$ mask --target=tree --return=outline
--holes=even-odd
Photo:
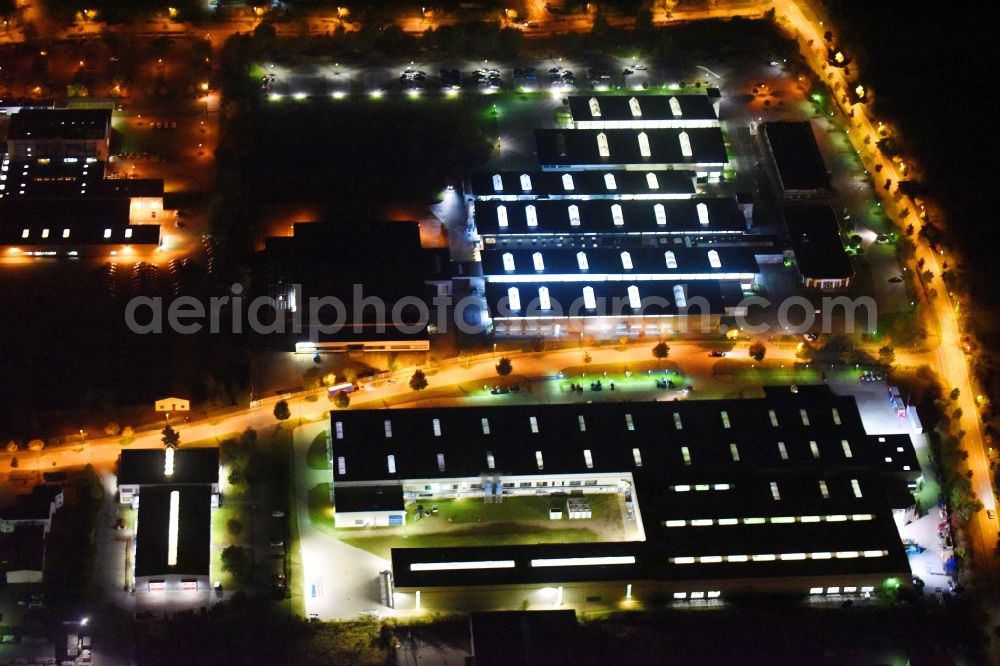
[[[13,454],[17,452],[19,448],[17,443],[13,440],[10,440],[6,446],[6,451]]]
[[[641,9],[635,13],[635,28],[636,32],[647,32],[651,30],[653,25],[653,17],[652,12],[648,9]]]
[[[764,344],[758,341],[751,344],[748,349],[749,356],[758,362],[760,362],[764,359],[766,352],[766,348]]]
[[[893,346],[887,345],[882,347],[878,350],[880,362],[886,365],[892,365],[895,361],[895,352]]]
[[[273,412],[275,418],[280,422],[287,420],[292,416],[287,401],[283,400],[279,400],[275,405]]]
[[[415,391],[420,391],[428,387],[428,382],[425,373],[421,370],[417,368],[409,381],[410,388]]]
[[[655,345],[652,349],[652,355],[657,359],[658,363],[669,356],[670,347],[666,343],[661,341]]]
[[[117,422],[110,422],[105,426],[104,430],[106,434],[112,437],[117,436],[121,432],[121,428]]]
[[[921,278],[925,281],[923,282],[929,283],[933,280],[934,276],[933,272],[929,270],[926,270],[921,273]]]
[[[350,404],[350,399],[349,394],[345,391],[338,391],[334,398],[334,403],[336,407],[342,409],[347,408]]]
[[[499,361],[496,366],[496,371],[499,376],[504,377],[511,374],[513,368],[510,359],[506,357],[502,357]]]
[[[242,533],[243,529],[243,525],[241,521],[235,518],[232,518],[227,521],[227,529],[230,534],[235,537]]]
[[[161,432],[162,435],[161,440],[165,447],[170,448],[178,448],[180,441],[180,436],[178,432],[174,430],[171,426],[167,425]]]
[[[959,398],[960,394],[960,389],[956,387],[951,390],[951,391],[949,395],[951,400],[955,401]]]
[[[248,548],[233,545],[226,548],[222,551],[221,556],[223,569],[231,573],[238,582],[243,583],[251,582],[253,576],[252,565],[252,559]]]
[[[43,440],[39,439],[33,439],[28,442],[28,449],[36,454],[41,452],[45,448],[45,444]]]
[[[352,367],[345,367],[343,370],[343,374],[346,382],[353,384],[357,381],[358,377],[358,371]]]
[[[134,438],[135,432],[133,427],[129,425],[125,425],[120,434],[122,440],[128,441]]]
[[[399,362],[398,353],[393,352],[388,355],[387,360],[387,370],[392,374],[398,368]]]
[[[592,361],[592,357],[590,353],[589,352],[585,352],[583,356],[583,361],[585,365],[589,365]]]

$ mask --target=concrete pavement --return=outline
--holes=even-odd
[[[301,580],[295,581],[296,572],[292,572],[292,584],[302,584],[306,616],[316,614],[321,620],[356,619],[364,610],[377,609],[381,612],[390,611],[379,602],[379,572],[388,568],[390,563],[366,551],[347,545],[317,528],[309,518],[308,491],[320,483],[331,483],[331,471],[311,469],[307,464],[306,455],[310,444],[318,434],[329,427],[326,421],[298,427],[293,431],[294,443],[293,478],[300,552],[302,565]]]

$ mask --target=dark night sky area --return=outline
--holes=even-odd
[[[876,91],[876,111],[896,122],[917,152],[929,191],[949,212],[949,228],[972,264],[967,267],[982,276],[1000,271],[1000,233],[996,211],[998,135],[996,115],[998,93],[995,74],[998,55],[995,24],[986,15],[987,4],[970,2],[945,3],[907,0],[882,0],[874,3],[854,0],[829,0],[828,4],[845,28],[843,37],[848,46],[861,44],[857,59],[866,82]],[[1000,293],[989,280],[972,280],[979,303],[992,309],[1000,307]]]

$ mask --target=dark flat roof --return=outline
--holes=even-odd
[[[637,94],[633,95],[573,95],[568,98],[570,111],[574,121],[644,121],[667,120],[719,120],[709,96],[694,94],[662,95]],[[670,99],[677,99],[681,113],[676,116],[671,107]],[[599,115],[593,115],[590,102],[593,98],[598,104]],[[639,106],[640,115],[636,116],[633,112],[631,99]]]
[[[81,140],[104,138],[110,130],[111,110],[107,109],[23,109],[11,116],[7,140],[44,140],[48,139]]]
[[[721,129],[712,128],[658,129],[613,129],[601,130],[579,129],[570,130],[558,129],[535,129],[535,135],[538,159],[540,165],[553,166],[573,165],[583,167],[600,167],[610,165],[675,164],[679,165],[714,164],[725,164],[728,159]],[[687,134],[692,148],[692,157],[683,156],[679,137],[682,132]],[[610,157],[600,157],[598,135],[603,133],[607,138]],[[647,136],[651,157],[641,156],[639,136],[642,132]]]
[[[135,577],[156,576],[173,574],[199,576],[209,575],[211,518],[211,488],[207,486],[164,485],[144,488],[140,496],[137,525],[135,561]],[[176,566],[168,565],[170,497],[173,491],[179,492],[177,549]]]
[[[0,534],[0,571],[6,572],[13,571],[42,571],[44,563],[44,527],[40,525],[20,525],[15,527],[13,532]]]
[[[72,203],[57,199],[20,199],[9,196],[0,201],[0,227],[17,226],[19,232],[21,227],[44,226],[54,229],[75,225],[87,225],[104,228],[123,228],[129,224],[130,203],[128,199],[108,199],[91,201],[84,204]]]
[[[15,496],[12,505],[0,509],[0,518],[7,520],[18,520],[45,519],[49,518],[51,506],[54,499],[62,492],[62,488],[57,485],[43,484],[35,486],[30,494]]]
[[[575,200],[541,201],[477,201],[474,207],[476,228],[480,235],[588,234],[663,233],[698,232],[703,233],[726,232],[741,233],[746,231],[746,221],[734,198],[698,198],[693,199],[654,201]],[[698,211],[699,204],[705,204],[708,215],[709,224],[701,224]],[[527,206],[534,206],[537,226],[528,226]],[[616,226],[613,206],[619,206],[623,223]],[[570,215],[572,205],[579,218],[579,225],[572,225]],[[506,213],[507,227],[500,227],[500,208]],[[666,224],[660,224],[657,215],[661,209]]]
[[[586,172],[576,171],[518,171],[482,172],[473,173],[470,178],[472,194],[476,196],[568,196],[616,195],[626,193],[656,196],[695,194],[694,175],[688,170],[663,170],[641,171],[610,170],[605,172],[597,171]],[[605,177],[608,173],[614,177],[615,188],[609,188]],[[521,176],[527,176],[530,188],[523,188],[521,181]],[[649,179],[647,174],[653,174],[655,178]],[[494,181],[499,176],[499,183]]]
[[[851,261],[845,250],[840,234],[839,225],[834,211],[827,205],[791,206],[784,209],[783,213],[793,251],[801,274],[806,278],[827,279],[845,279],[854,275],[854,269]]]
[[[828,174],[813,133],[812,124],[808,121],[765,122],[763,132],[776,166],[783,191],[800,190],[806,191],[831,189]]]
[[[219,449],[207,448],[181,448],[176,450],[174,456],[174,474],[169,477],[165,476],[165,449],[126,449],[121,452],[118,469],[118,485],[149,485],[168,484],[172,485],[193,484],[213,484],[219,481]]]
[[[510,611],[478,612],[470,614],[470,632],[475,666],[573,666],[582,663],[580,651],[580,630],[573,610],[549,610],[545,611]]]
[[[372,510],[379,511],[398,510],[402,511],[404,507],[402,484],[396,484],[357,486],[342,486],[336,490],[334,500],[335,510],[345,512]]]
[[[430,273],[428,264],[421,252],[419,228],[415,222],[390,222],[384,221],[362,222],[347,221],[343,223],[323,222],[294,224],[293,237],[267,237],[264,250],[257,257],[271,284],[278,282],[303,285],[303,299],[313,296],[335,296],[344,299],[348,307],[348,321],[351,321],[352,287],[356,284],[363,285],[365,296],[378,296],[389,302],[408,296],[423,297],[425,281]]]

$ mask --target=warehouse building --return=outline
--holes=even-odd
[[[267,285],[267,294],[282,308],[278,314],[285,322],[285,330],[293,330],[297,324],[302,330],[286,337],[297,353],[428,351],[430,334],[427,305],[433,296],[450,287],[450,262],[440,252],[422,248],[418,223],[383,221],[360,222],[346,221],[342,223],[327,222],[295,223],[292,236],[266,238],[264,250],[257,254],[255,266],[258,284]],[[342,312],[325,303],[332,299],[341,305]],[[314,306],[326,309],[318,315],[308,310]],[[310,330],[308,321],[325,323]]]
[[[22,109],[11,116],[7,139],[7,154],[13,160],[44,158],[94,158],[107,161],[109,155],[111,128],[111,109]]]
[[[844,247],[835,213],[828,205],[802,206],[785,207],[783,214],[802,284],[807,287],[825,290],[842,289],[848,287],[854,275],[853,265]]]
[[[813,198],[828,195],[832,190],[827,170],[814,135],[812,126],[809,121],[766,122],[763,127],[763,135],[772,167],[776,172],[781,196],[787,199]]]
[[[589,130],[535,129],[535,137],[539,163],[544,170],[575,170],[619,168],[634,170],[667,169],[673,168],[694,170],[699,177],[717,180],[729,160],[720,128],[667,128],[643,130],[627,129]]]
[[[76,257],[90,254],[127,255],[155,252],[162,244],[161,225],[165,212],[163,206],[163,181],[158,179],[105,179],[105,163],[95,158],[45,158],[14,160],[4,157],[0,165],[0,245],[6,256]]]
[[[567,497],[613,492],[619,496],[634,539],[618,541],[392,549],[393,602],[397,608],[449,609],[610,605],[664,595],[678,601],[705,601],[756,592],[847,598],[871,594],[888,580],[907,581],[910,569],[893,516],[911,509],[919,465],[908,436],[866,434],[853,396],[837,396],[825,386],[767,388],[764,399],[544,405],[475,409],[356,410],[331,414],[334,510],[338,513],[338,492],[364,486],[398,486],[406,504],[456,497],[485,502],[516,496],[548,497],[563,506]],[[352,515],[365,509],[353,500],[349,502]]]
[[[574,129],[644,129],[667,128],[702,128],[719,126],[719,97],[712,98],[705,94],[680,94],[676,95],[600,96],[568,96],[568,103]]]
[[[477,200],[484,201],[496,200],[571,199],[579,198],[628,200],[633,199],[688,199],[696,193],[694,174],[686,170],[632,171],[622,170],[591,171],[558,171],[484,172],[475,173],[471,176],[468,190]]]
[[[128,449],[122,451],[118,466],[119,502],[137,509],[131,555],[133,588],[143,592],[168,592],[206,590],[210,588],[209,572],[211,533],[211,511],[220,505],[219,480],[219,453],[217,448],[167,449]]]

